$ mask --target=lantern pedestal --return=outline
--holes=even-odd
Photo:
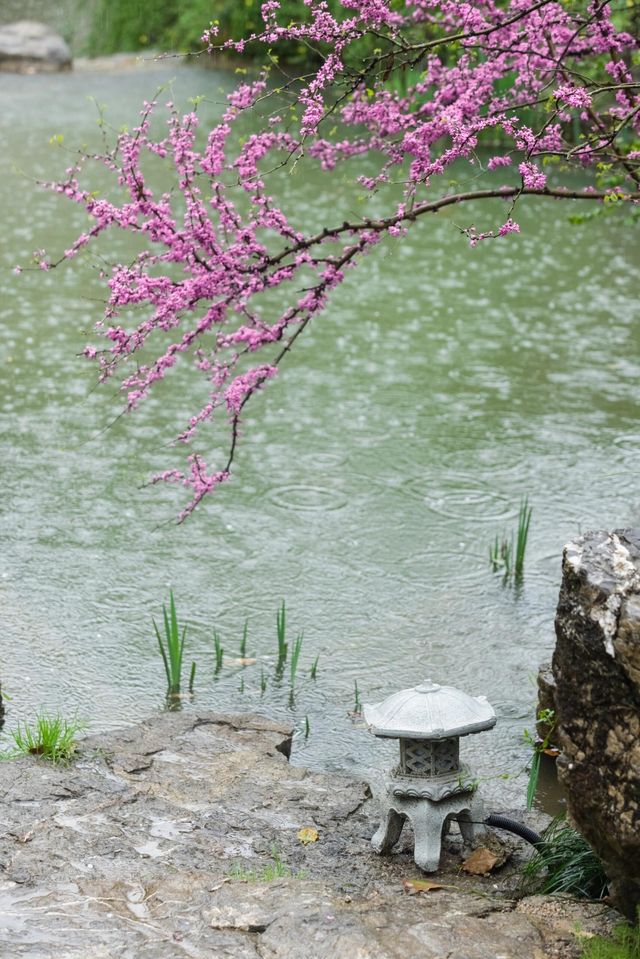
[[[441,686],[428,680],[414,688],[400,691],[378,705],[364,705],[364,715],[372,734],[382,738],[397,738],[400,745],[400,764],[387,779],[380,799],[383,816],[382,823],[372,838],[373,848],[380,853],[389,853],[400,837],[405,819],[410,819],[415,837],[414,860],[426,873],[438,870],[443,833],[449,820],[456,816],[464,840],[470,841],[483,832],[484,810],[477,797],[468,771],[459,761],[459,737],[490,729],[496,722],[495,713],[485,697],[472,697],[453,687]]]
[[[421,779],[412,776],[410,783],[403,783],[397,777],[387,781],[383,794],[379,796],[383,817],[381,825],[371,839],[374,850],[381,854],[389,853],[399,840],[406,818],[410,821],[415,836],[414,859],[419,868],[426,872],[435,872],[438,868],[445,825],[451,817],[456,817],[464,840],[468,843],[485,831],[482,821],[484,817],[483,804],[476,797],[473,789],[460,789],[459,783],[442,783],[434,791],[434,779]]]

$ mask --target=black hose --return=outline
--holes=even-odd
[[[540,848],[544,845],[544,840],[539,834],[529,827],[509,817],[498,814],[491,814],[483,820],[486,825],[512,832],[531,844],[535,847]]]

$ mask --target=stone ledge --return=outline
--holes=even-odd
[[[369,843],[378,817],[365,784],[346,777],[314,773],[286,762],[291,729],[258,716],[190,712],[164,714],[135,726],[84,739],[74,764],[55,767],[32,757],[0,764],[0,954],[31,959],[86,959],[90,942],[92,959],[160,959],[167,957],[250,959],[443,959],[448,956],[475,959],[538,959],[579,955],[563,904],[555,913],[534,897],[517,905],[509,896],[509,877],[462,878],[455,843],[443,855],[443,871],[431,878],[445,887],[429,894],[407,895],[401,881],[419,877],[409,845],[388,858],[376,856]],[[589,932],[606,928],[616,916],[603,906],[573,905],[572,920]],[[274,854],[286,867],[286,875],[268,883],[263,869],[274,866]],[[318,842],[302,845],[297,832],[307,826],[318,830]]]

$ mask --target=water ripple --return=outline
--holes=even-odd
[[[318,511],[322,512],[343,509],[347,503],[347,498],[339,491],[330,487],[303,485],[288,485],[274,488],[268,491],[267,497],[276,507],[297,512]]]
[[[411,496],[421,501],[428,509],[445,517],[473,522],[485,522],[508,519],[518,514],[506,496],[486,486],[471,481],[468,486],[463,479],[454,487],[449,480],[441,480],[437,485],[430,477],[412,477],[402,485],[401,490]]]

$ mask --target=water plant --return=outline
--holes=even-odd
[[[215,676],[219,673],[222,668],[224,653],[219,634],[214,630],[213,636],[215,653]]]
[[[490,565],[493,572],[503,571],[504,581],[512,577],[517,583],[523,580],[525,556],[532,513],[532,508],[529,504],[527,495],[521,501],[518,514],[518,521],[514,546],[514,537],[505,535],[500,536],[496,535],[494,542],[490,547],[489,556]]]
[[[286,640],[286,609],[285,602],[283,599],[281,605],[277,611],[276,623],[277,627],[277,637],[278,655],[276,668],[277,672],[282,673],[284,665],[287,659],[288,647]]]
[[[240,643],[240,653],[239,653],[241,660],[246,658],[247,643],[248,629],[248,621],[249,620],[245,619],[242,636]]]
[[[23,754],[39,756],[54,763],[69,761],[76,750],[76,734],[84,728],[85,724],[77,719],[69,720],[62,717],[59,713],[51,714],[41,712],[36,715],[35,721],[31,724],[27,723],[19,724],[12,734],[15,745],[15,749],[7,755],[12,756]]]
[[[515,578],[522,578],[524,570],[524,562],[527,543],[532,512],[532,507],[529,506],[528,499],[526,495],[521,502],[519,510],[515,553],[514,572]]]
[[[301,631],[296,638],[292,646],[290,664],[290,680],[292,688],[295,684],[295,682],[298,666],[303,640],[303,634]]]
[[[260,686],[261,694],[265,694],[267,687],[267,680],[265,672],[263,666],[261,669]]]
[[[319,658],[319,653],[315,659],[310,669],[310,678],[316,681]]]
[[[582,898],[601,899],[606,895],[608,883],[602,864],[584,838],[566,822],[563,816],[553,821],[543,834],[544,842],[536,850],[523,869],[523,891],[527,894],[533,890],[544,894],[557,893],[568,893]]]
[[[361,715],[362,711],[362,701],[361,703],[359,692],[357,680],[354,680],[354,704],[353,715],[357,716]]]
[[[305,715],[304,734],[305,741],[309,738],[310,734],[310,723],[308,715]]]
[[[500,538],[497,534],[494,543],[490,548],[489,555],[490,563],[493,573],[503,569],[505,579],[511,575],[512,567],[512,558],[513,546],[512,541],[503,536]]]
[[[193,661],[191,666],[189,682],[188,689],[190,694],[193,694],[194,688],[194,683],[196,672],[196,663],[197,662]]]
[[[541,739],[534,737],[526,728],[523,735],[525,740],[532,748],[533,754],[529,769],[529,776],[526,797],[527,810],[532,810],[538,783],[542,755],[551,748],[551,738],[556,725],[556,718],[554,709],[542,709],[537,714],[537,723],[545,726],[547,730],[545,737]]]
[[[169,613],[163,603],[164,642],[154,618],[153,624],[164,666],[167,680],[167,698],[177,698],[180,693],[183,652],[187,626],[185,625],[180,633],[173,593],[171,589],[170,596]]]

